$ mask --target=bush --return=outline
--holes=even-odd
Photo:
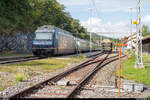
[[[146,97],[149,99],[150,99],[150,96]]]
[[[24,78],[24,74],[20,73],[17,73],[15,76],[15,78],[17,82],[21,82]]]

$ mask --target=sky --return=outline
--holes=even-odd
[[[136,0],[56,0],[61,4],[62,4],[66,7],[65,11],[69,12],[72,17],[79,20],[81,25],[85,27],[89,32],[93,32],[97,33],[101,35],[117,38],[119,38],[130,35],[131,33],[131,10],[128,8],[132,8],[132,20],[136,20]],[[149,28],[150,26],[150,0],[141,0],[141,12],[142,24],[146,24]],[[132,25],[132,31],[135,32],[136,30],[136,26],[134,25]],[[93,10],[90,10],[91,9]]]

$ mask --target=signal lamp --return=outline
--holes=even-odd
[[[136,21],[131,22],[134,24],[138,24],[138,22]]]

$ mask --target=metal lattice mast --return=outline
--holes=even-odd
[[[136,55],[136,61],[135,68],[144,68],[142,57],[142,40],[141,27],[141,0],[137,0],[137,19],[136,32],[137,33],[136,40],[136,53],[135,51]]]

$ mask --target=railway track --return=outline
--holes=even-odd
[[[15,64],[21,62],[23,62],[33,60],[41,59],[43,58],[33,56],[29,56],[21,57],[23,56],[19,57],[20,56],[16,57],[8,57],[0,58],[0,65],[4,65]]]
[[[74,87],[76,88],[72,88],[74,89],[67,95],[67,98],[72,98],[78,93],[79,93],[83,85],[84,86],[86,83],[87,85],[90,80],[90,79],[94,78],[93,77],[96,73],[96,72],[106,65],[114,61],[118,60],[118,56],[119,55],[115,56],[107,58],[107,57],[103,59],[100,63],[99,62],[97,66],[96,64],[96,67],[92,70],[84,77],[80,80],[80,82]]]
[[[29,56],[17,56],[15,57],[6,57],[0,58],[0,65],[4,65],[15,64],[21,62],[23,62],[33,60],[43,59],[47,57],[43,57]],[[91,58],[99,54],[102,54],[100,53],[96,53],[96,54],[88,56],[88,58]],[[66,54],[65,56],[61,56],[61,57],[65,57],[66,56],[67,58]],[[68,56],[70,56],[69,54]],[[56,55],[56,57],[57,57],[57,56]]]
[[[83,63],[68,70],[42,82],[36,84],[20,92],[9,96],[8,99],[15,98],[73,98],[77,91],[80,91],[80,88],[87,83],[98,70],[108,64],[118,59],[118,55],[113,56],[109,57],[109,54],[99,54],[99,55],[86,61]],[[62,82],[66,82],[66,85],[62,86],[61,86],[58,84]]]

